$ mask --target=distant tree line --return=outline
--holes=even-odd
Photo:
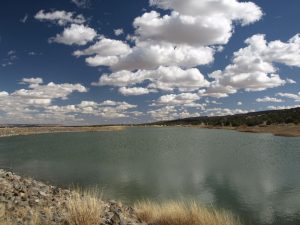
[[[197,117],[181,119],[169,121],[163,121],[154,123],[152,124],[159,125],[196,125],[219,126],[230,126],[234,127],[243,126],[253,126],[264,125],[287,124],[300,124],[300,108],[292,108],[294,109],[277,110],[257,112],[253,112],[245,114],[240,114],[224,116],[202,117]]]

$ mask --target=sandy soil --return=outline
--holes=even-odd
[[[206,128],[211,129],[218,129],[235,130],[240,132],[259,133],[270,133],[276,136],[295,137],[300,137],[300,125],[284,124],[283,125],[279,125],[259,126],[255,126],[251,127],[247,126],[233,127],[221,127],[207,126],[197,125],[195,126],[191,125],[187,127],[190,127]]]
[[[55,127],[14,127],[0,128],[0,137],[14,136],[19,135],[25,135],[38,134],[51,133],[72,132],[91,132],[110,131],[120,131],[126,129],[126,127],[124,126],[111,126],[91,127],[64,127],[56,126],[58,127],[53,126]]]
[[[245,127],[240,127],[235,130],[237,130],[243,132],[263,133],[271,133],[275,135],[276,136],[296,137],[300,137],[300,125],[271,125],[267,126],[263,126]]]

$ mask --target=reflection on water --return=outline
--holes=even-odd
[[[218,130],[206,130],[190,128],[133,128],[120,132],[80,133],[54,134],[20,137],[13,137],[0,139],[0,168],[10,168],[19,173],[27,175],[62,186],[68,186],[73,185],[85,187],[99,186],[104,189],[104,194],[109,198],[119,199],[128,202],[148,198],[157,200],[174,199],[195,199],[205,204],[233,211],[240,216],[245,223],[251,225],[293,225],[300,224],[300,138],[291,138],[277,137],[267,134],[250,134]]]

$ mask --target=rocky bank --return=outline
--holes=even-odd
[[[45,184],[29,178],[24,178],[13,173],[0,169],[0,224],[21,225],[34,225],[39,224],[56,225],[61,224],[66,225],[70,225],[65,216],[66,214],[68,201],[75,192],[68,190]],[[133,208],[114,201],[101,201],[102,203],[101,224],[106,225],[144,225],[147,223],[142,223],[137,217]],[[33,222],[38,218],[39,222]]]

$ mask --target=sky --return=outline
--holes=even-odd
[[[2,2],[0,10],[0,124],[80,124],[104,124],[139,123],[190,117],[226,115],[256,111],[291,108],[300,106],[300,27],[299,0],[275,0],[271,1],[261,0],[244,1],[232,0],[53,0],[44,1],[28,0],[7,0]]]

